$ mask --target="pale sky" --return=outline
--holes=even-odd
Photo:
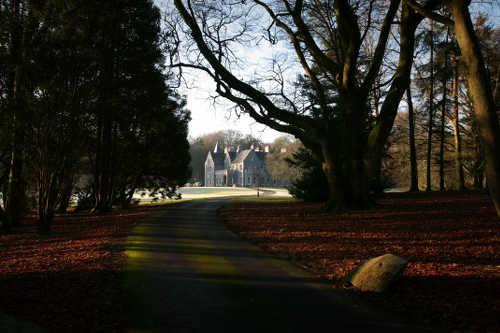
[[[245,134],[250,134],[266,143],[270,143],[279,137],[285,135],[257,122],[247,115],[241,115],[239,119],[231,110],[232,104],[228,102],[223,104],[224,100],[219,98],[216,105],[210,97],[214,95],[213,81],[209,78],[203,78],[203,73],[196,73],[199,75],[193,87],[180,89],[180,92],[187,96],[187,107],[191,112],[191,116],[192,120],[189,124],[189,136],[195,137],[221,130],[237,130]]]

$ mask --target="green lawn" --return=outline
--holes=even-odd
[[[250,203],[263,204],[270,203],[268,204],[287,203],[297,202],[301,200],[299,200],[292,197],[270,196],[262,196],[256,197],[248,197],[236,198],[232,199],[227,203],[229,204],[240,203]]]
[[[148,195],[147,191],[140,191],[134,195],[134,199],[140,200],[140,204],[161,204],[175,202],[180,202],[187,200],[211,198],[235,196],[257,196],[257,188],[225,187],[182,187],[179,191],[182,196],[182,200],[166,199],[158,198],[156,201]],[[272,188],[264,187],[260,189],[260,195],[267,191],[273,191],[273,197],[290,197],[286,188]],[[140,194],[144,192],[144,196]]]

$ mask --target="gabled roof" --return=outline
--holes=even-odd
[[[215,170],[219,170],[224,169],[224,165],[225,155],[224,153],[218,153],[210,152],[210,154],[214,162],[214,168]]]
[[[252,149],[248,149],[239,151],[227,151],[223,152],[217,143],[214,151],[209,151],[207,158],[211,158],[214,164],[214,168],[216,171],[225,169],[225,159],[228,158],[230,163],[241,163],[247,159],[249,155],[253,152],[253,156],[261,162],[265,161],[266,152],[262,151],[256,151]]]
[[[263,151],[258,151],[260,152],[255,152],[256,156],[263,162],[265,162],[265,157],[267,153]]]
[[[211,151],[209,151],[207,155],[207,157],[205,161],[206,164],[209,160],[212,161],[213,164],[213,156]]]
[[[240,151],[236,157],[233,161],[233,163],[240,163],[245,160],[248,155],[252,150],[248,149]]]
[[[239,153],[238,153],[234,151],[229,151],[228,154],[231,162],[235,162],[234,161],[237,157]]]

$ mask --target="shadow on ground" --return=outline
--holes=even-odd
[[[125,284],[129,313],[126,325],[129,332],[313,332],[326,328],[335,332],[370,330],[389,332],[422,332],[422,328],[409,326],[396,318],[353,303],[336,293],[326,281],[319,279],[286,261],[270,256],[253,245],[242,241],[217,222],[216,209],[224,201],[218,200],[210,200],[184,203],[170,208],[163,214],[152,217],[136,228],[128,239],[127,252],[129,258],[125,272]]]

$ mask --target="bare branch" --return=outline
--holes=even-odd
[[[391,29],[392,23],[399,7],[400,0],[392,0],[388,11],[385,17],[379,37],[372,64],[368,73],[365,78],[361,88],[361,92],[367,94],[372,86],[375,79],[378,74],[384,58],[387,42]]]
[[[368,17],[366,28],[361,38],[362,42],[365,39],[368,32],[370,28],[371,24],[372,17],[373,5],[375,1],[376,0],[371,0],[369,5],[369,9],[367,15],[367,19]]]
[[[277,16],[269,6],[261,1],[257,0],[253,0],[265,9],[271,17],[277,26],[283,29],[288,35],[301,64],[306,74],[311,80],[314,88],[318,94],[321,106],[325,111],[327,108],[327,106],[324,88],[323,87],[318,78],[311,69],[303,52],[299,41],[296,35],[291,28],[282,21]],[[294,10],[300,10],[303,6],[298,6],[299,2],[297,2]],[[292,10],[289,5],[285,0],[288,10]]]
[[[429,9],[416,3],[414,0],[407,0],[409,6],[419,13],[423,16],[431,19],[437,22],[439,22],[453,29],[454,27],[454,21],[446,17],[436,13]]]
[[[353,11],[353,9],[347,0],[338,0],[334,2],[335,14],[337,18],[339,33],[339,37],[341,41],[341,45],[343,50],[343,68],[341,80],[342,84],[341,85],[342,89],[346,90],[351,89],[356,86],[357,60],[359,54],[359,50],[361,46],[361,36],[356,16]]]
[[[190,29],[190,33],[193,39],[196,43],[200,52],[210,65],[216,74],[217,82],[224,82],[226,86],[231,88],[246,96],[254,103],[262,107],[266,112],[266,117],[260,115],[259,122],[264,118],[275,119],[306,129],[314,130],[314,126],[312,120],[305,116],[299,115],[277,107],[266,95],[249,84],[237,78],[224,66],[210,49],[203,38],[203,34],[195,18],[188,11],[181,0],[174,0],[174,3],[179,13],[184,21]],[[220,90],[223,96],[241,105],[246,100],[231,93],[228,88],[224,91]],[[263,121],[266,125],[269,123]]]

